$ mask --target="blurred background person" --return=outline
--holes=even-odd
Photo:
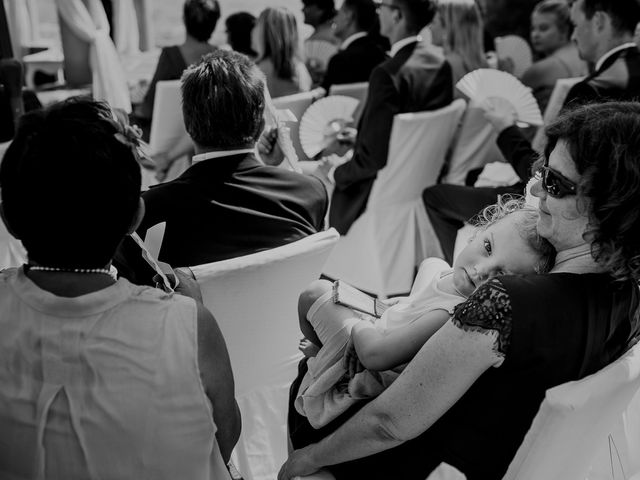
[[[306,39],[307,41],[316,40],[321,40],[326,41],[337,46],[340,44],[340,40],[334,34],[332,26],[333,20],[337,12],[336,11],[334,0],[302,0],[303,6],[302,10],[304,23],[311,26],[314,30],[310,36]]]
[[[380,36],[378,32],[379,24],[376,9],[376,5],[373,0],[345,0],[334,19],[334,33],[342,42],[339,51],[330,59],[322,85],[328,92],[332,84],[343,84],[361,82],[368,82],[372,69],[387,58],[385,52],[379,47],[379,40]]]
[[[571,40],[573,28],[570,18],[570,10],[566,0],[543,0],[535,6],[531,19],[531,43],[535,53],[539,56],[539,60],[526,70],[522,77],[523,83],[532,89],[533,94],[543,112],[546,107],[557,79],[583,76],[588,73],[587,65],[579,56],[577,47]]]
[[[255,59],[257,55],[256,51],[252,48],[251,41],[251,35],[256,23],[256,19],[251,13],[245,12],[237,12],[226,18],[225,23],[227,38],[228,43],[233,50],[246,55],[251,59]]]
[[[135,117],[144,129],[148,131],[153,114],[153,108],[156,85],[158,81],[179,79],[186,68],[197,61],[204,55],[213,51],[216,47],[208,43],[221,15],[220,7],[217,0],[186,0],[183,9],[183,20],[186,32],[186,36],[183,44],[166,47],[162,49],[155,72],[143,101],[135,110]]]
[[[252,33],[252,45],[257,53],[256,64],[265,75],[269,92],[272,98],[294,94],[310,90],[312,85],[311,77],[301,58],[298,28],[296,19],[292,12],[283,7],[265,9],[259,16],[255,27]]]
[[[466,74],[479,68],[489,68],[483,47],[484,37],[483,21],[480,9],[474,0],[438,0],[436,14],[431,25],[432,40],[434,44],[442,47],[446,58],[450,65],[452,70],[454,86]]]

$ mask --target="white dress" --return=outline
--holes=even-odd
[[[324,307],[332,304],[331,291],[312,304],[307,316],[323,345],[317,355],[308,360],[308,371],[302,381],[295,402],[296,411],[307,417],[310,424],[315,428],[320,428],[334,419],[358,401],[377,396],[395,380],[404,367],[404,365],[388,371],[376,372],[366,370],[349,379],[342,362],[344,353],[353,325],[363,319],[361,314],[354,312],[353,316],[336,318],[334,309]],[[422,318],[426,314],[435,310],[444,310],[451,314],[455,306],[466,300],[464,297],[447,293],[440,290],[437,284],[440,279],[452,273],[450,266],[443,260],[436,258],[429,258],[422,263],[409,296],[400,299],[398,303],[387,309],[380,319],[375,320],[375,328],[383,333],[403,327]]]
[[[197,310],[193,300],[151,288],[136,286],[123,279],[102,290],[74,298],[59,297],[41,289],[30,280],[20,268],[0,272],[0,470],[0,479],[39,479],[55,480],[96,479],[164,479],[225,480],[230,478],[217,444],[211,406],[201,382],[197,361]]]

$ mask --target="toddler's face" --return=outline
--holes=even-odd
[[[540,258],[539,254],[531,248],[521,236],[518,221],[522,219],[522,212],[516,212],[509,215],[490,226],[486,230],[478,232],[454,261],[453,281],[456,288],[461,294],[468,296],[477,288],[488,280],[498,275],[507,274],[524,274],[535,273],[535,267]]]

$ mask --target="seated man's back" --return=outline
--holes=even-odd
[[[253,155],[255,144],[264,126],[265,88],[264,76],[250,60],[238,53],[219,50],[208,55],[185,71],[182,78],[182,102],[185,127],[194,144],[196,153],[191,167],[174,181],[156,186],[143,194],[147,212],[138,230],[143,239],[148,228],[162,222],[167,222],[159,259],[175,267],[190,266],[232,258],[283,245],[322,230],[328,202],[326,191],[320,180],[277,167],[266,166]],[[153,273],[143,260],[138,246],[127,238],[118,252],[116,265],[121,274],[135,283],[152,284]]]

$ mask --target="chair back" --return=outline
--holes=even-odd
[[[201,288],[204,303],[213,313],[225,338],[234,374],[236,396],[242,414],[243,424],[242,434],[234,452],[234,462],[246,480],[275,478],[280,467],[287,457],[287,443],[286,422],[288,388],[297,371],[297,364],[302,355],[296,350],[301,336],[298,325],[297,306],[298,296],[308,284],[319,277],[323,264],[340,236],[333,228],[284,246],[238,258],[192,267],[193,272]]]
[[[422,190],[436,183],[445,160],[445,156],[464,111],[466,104],[464,100],[458,99],[448,106],[435,111],[399,114],[395,116],[390,139],[387,165],[379,172],[368,201],[367,209],[414,201],[421,198]]]
[[[466,176],[470,170],[482,167],[488,163],[505,160],[496,144],[497,133],[485,118],[483,110],[471,101],[465,112],[460,128],[455,137],[446,169],[446,173],[442,179],[442,183],[465,185]]]
[[[569,382],[547,390],[544,400],[523,442],[509,467],[504,480],[527,480],[531,479],[560,480],[584,480],[588,475],[599,448],[606,443],[615,424],[623,415],[631,401],[640,389],[640,343],[636,343],[623,356],[594,374],[578,381]]]
[[[304,161],[309,160],[301,146],[299,135],[299,124],[303,114],[314,101],[325,96],[325,89],[319,88],[310,91],[282,97],[274,98],[273,103],[277,110],[290,110],[297,120],[288,124],[292,141],[299,161]]]
[[[179,79],[178,80],[162,81],[157,82],[154,100],[154,105],[150,135],[149,142],[152,153],[165,152],[187,134],[182,113],[182,103],[180,87],[181,83]]]
[[[351,97],[357,99],[359,103],[353,115],[354,125],[358,125],[359,120],[368,96],[368,82],[356,82],[358,83],[342,84],[335,84],[330,87],[329,95],[341,95]]]
[[[532,146],[537,152],[542,152],[546,144],[546,136],[544,132],[544,126],[549,125],[557,118],[569,92],[572,87],[584,79],[584,77],[574,77],[570,78],[558,79],[555,84],[543,116],[543,126],[538,129],[532,142]]]

